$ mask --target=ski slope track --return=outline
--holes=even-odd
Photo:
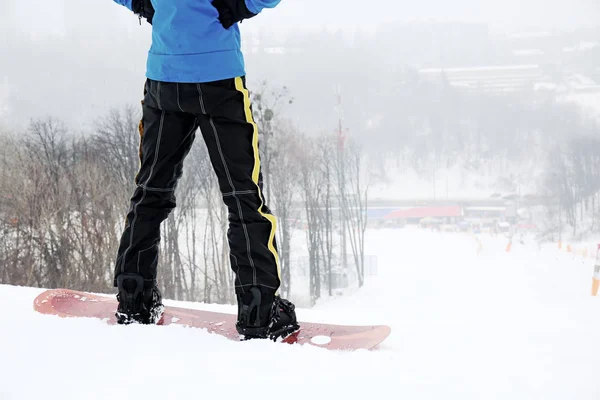
[[[309,345],[285,345],[264,341],[236,342],[201,330],[174,325],[161,327],[109,325],[97,319],[63,318],[35,313],[31,302],[45,290],[0,285],[0,301],[3,307],[0,323],[0,400],[31,399],[272,399],[387,399],[478,400],[487,399],[526,400],[600,400],[600,298],[589,295],[594,261],[558,250],[556,246],[515,242],[507,253],[505,237],[480,237],[481,246],[469,235],[412,230],[368,230],[366,252],[379,256],[378,276],[368,278],[365,287],[348,296],[322,300],[312,309],[297,309],[299,320],[336,324],[386,324],[392,328],[391,336],[374,351],[332,351]],[[166,301],[167,305],[234,313],[234,307]]]

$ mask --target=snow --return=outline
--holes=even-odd
[[[536,187],[541,171],[542,163],[528,162],[526,166],[520,165],[511,166],[493,161],[484,161],[476,167],[464,167],[469,164],[468,160],[460,160],[452,166],[433,170],[430,166],[427,171],[418,172],[406,165],[396,165],[392,162],[385,163],[385,179],[375,180],[369,186],[369,202],[392,200],[439,200],[466,201],[490,199],[491,194],[518,191],[523,194],[536,192]],[[524,168],[528,173],[523,173]]]
[[[523,71],[527,70],[538,71],[541,67],[537,64],[527,64],[525,65],[507,65],[485,66],[470,67],[448,68],[426,68],[419,70],[419,73],[437,73],[472,72],[494,72],[519,71]]]
[[[541,31],[539,32],[523,32],[511,34],[510,37],[514,39],[520,39],[541,38],[545,38],[553,36],[554,35],[550,32]]]
[[[488,198],[490,194],[497,191],[493,184],[493,178],[482,176],[482,174],[470,174],[457,164],[449,168],[439,169],[434,176],[432,172],[426,177],[410,168],[397,168],[386,166],[386,181],[373,183],[369,189],[369,201],[389,200],[435,199],[456,200],[467,198]]]
[[[521,49],[517,50],[514,50],[513,53],[514,56],[541,56],[546,55],[544,51],[540,49]]]
[[[576,93],[567,95],[562,97],[561,101],[571,102],[579,105],[587,112],[592,116],[596,117],[600,122],[600,89],[595,92],[583,93]]]
[[[559,87],[559,85],[555,83],[549,82],[539,82],[534,84],[534,90],[537,91],[545,90],[548,91],[557,91]]]
[[[580,43],[575,46],[571,46],[563,48],[564,53],[565,52],[572,52],[585,51],[594,49],[599,46],[600,46],[600,42],[590,41],[581,41]]]
[[[0,82],[0,117],[4,118],[8,116],[10,109],[9,102],[10,94],[10,87],[8,83],[8,78],[4,77]]]
[[[237,399],[274,398],[297,399],[359,399],[380,398],[419,399],[594,400],[600,398],[600,349],[598,345],[600,298],[590,296],[594,260],[559,250],[557,244],[538,245],[526,239],[514,242],[510,252],[506,252],[507,238],[436,232],[414,229],[368,230],[367,253],[379,255],[379,275],[368,279],[365,287],[348,296],[321,300],[314,309],[297,309],[301,320],[353,324],[388,323],[393,333],[378,351],[334,352],[306,345],[302,347],[260,341],[236,342],[195,329],[181,327],[111,326],[93,319],[65,320],[32,312],[32,299],[43,290],[0,285],[0,302],[5,305],[0,327],[0,400],[31,399]],[[197,304],[193,307],[234,312],[233,306]]]

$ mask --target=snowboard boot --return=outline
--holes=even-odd
[[[283,299],[264,288],[253,287],[248,291],[237,295],[238,307],[238,316],[236,326],[238,333],[242,336],[243,340],[258,339],[269,339],[275,341],[279,339],[284,339],[296,331],[300,328],[297,322],[295,312],[295,306],[287,300]]]
[[[164,307],[162,303],[162,296],[157,286],[144,289],[144,279],[140,275],[134,274],[120,274],[117,279],[118,292],[117,297],[119,304],[115,315],[117,319],[118,324],[131,324],[135,323],[142,324],[157,324],[161,318],[164,311]]]

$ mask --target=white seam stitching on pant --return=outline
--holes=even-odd
[[[239,199],[235,194],[231,195],[235,198],[238,208],[240,215],[240,220],[245,236],[249,262],[253,270],[253,284],[256,285],[257,284],[256,277],[256,268],[253,260],[251,255],[251,251],[250,240],[247,230],[247,226],[245,222],[244,223],[243,213]],[[214,134],[218,149],[229,183],[234,193],[236,192],[236,190],[230,175],[222,150],[215,125],[214,124],[212,117],[209,120],[211,126]],[[241,284],[241,279],[238,272],[238,279]],[[239,267],[238,270],[239,273]]]
[[[143,193],[141,198],[139,202],[134,205],[133,210],[134,217],[132,220],[130,231],[130,243],[128,247],[123,254],[123,259],[121,265],[121,273],[124,273],[125,266],[126,256],[128,252],[131,248],[133,244],[134,231],[135,223],[137,219],[137,208],[144,199],[146,195],[147,191],[143,187]],[[150,171],[149,175],[144,184],[145,187],[150,180],[152,176],[153,171],[158,159],[160,144],[164,122],[165,111],[161,111],[161,116],[159,128],[159,132],[155,149],[155,157],[152,165]],[[137,273],[139,274],[139,264]]]

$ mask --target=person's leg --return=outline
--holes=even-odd
[[[198,85],[198,95],[203,114],[199,116],[200,126],[219,184],[223,199],[229,214],[229,228],[228,235],[230,251],[231,266],[235,274],[235,289],[239,304],[238,330],[247,336],[262,337],[273,333],[279,328],[286,330],[296,329],[293,305],[279,298],[277,292],[280,286],[280,272],[279,257],[275,236],[278,223],[265,203],[262,191],[258,135],[258,129],[253,119],[249,95],[243,77]],[[269,326],[275,312],[278,320],[274,330]]]
[[[140,168],[135,178],[136,188],[131,198],[125,226],[121,239],[114,270],[114,285],[119,288],[119,318],[125,324],[131,319],[146,323],[153,323],[156,316],[148,314],[155,305],[160,304],[160,293],[156,287],[158,257],[160,238],[160,225],[176,206],[175,189],[182,172],[184,160],[194,141],[197,124],[195,115],[185,112],[172,105],[177,103],[178,92],[175,84],[169,84],[148,80],[146,84],[143,104],[143,117],[140,123]]]
[[[275,241],[276,219],[265,205],[260,183],[261,171],[258,144],[258,131],[250,112],[250,105],[245,100],[247,95],[236,88],[236,80],[231,80],[199,85],[207,117],[199,119],[201,131],[209,152],[223,198],[229,212],[229,242],[231,254],[231,264],[235,274],[236,293],[244,293],[250,286],[261,286],[276,292],[280,286],[279,269],[279,257]]]

